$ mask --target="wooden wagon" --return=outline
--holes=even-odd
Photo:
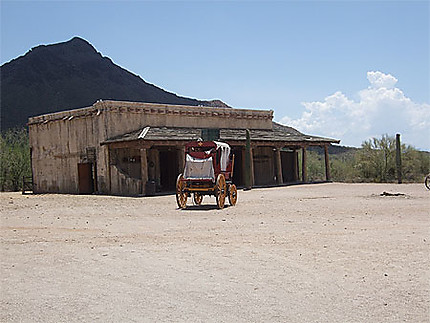
[[[185,145],[185,165],[183,173],[178,176],[176,186],[176,199],[179,208],[183,209],[187,207],[187,200],[192,194],[195,205],[201,205],[204,195],[211,195],[215,196],[217,205],[220,210],[224,207],[226,196],[228,198],[230,205],[234,206],[237,201],[237,190],[236,185],[232,182],[234,163],[234,157],[228,144],[216,141],[193,141]]]

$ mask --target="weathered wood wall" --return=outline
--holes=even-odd
[[[111,158],[107,147],[99,144],[110,138],[148,126],[201,127],[206,127],[210,128],[223,127],[243,129],[271,129],[272,123],[273,111],[177,106],[129,102],[101,101],[90,107],[56,113],[35,117],[29,119],[29,126],[30,146],[32,150],[32,159],[34,190],[37,193],[54,192],[79,194],[78,169],[78,163],[93,162],[96,166],[96,174],[97,192],[105,194],[123,194],[127,195],[125,186],[130,186],[131,192],[136,193],[139,182],[122,178],[121,176],[127,177],[111,165]],[[96,152],[93,157],[92,151]]]

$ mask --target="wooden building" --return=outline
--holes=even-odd
[[[30,118],[28,123],[30,140],[34,193],[57,193],[88,194],[93,193],[132,196],[145,195],[174,190],[177,175],[182,172],[184,165],[184,146],[186,142],[200,138],[215,139],[229,143],[235,155],[234,182],[240,187],[244,182],[246,129],[249,129],[251,137],[251,170],[253,186],[279,185],[292,182],[307,181],[306,170],[306,148],[310,146],[319,146],[325,148],[326,180],[330,180],[330,174],[327,149],[330,144],[340,142],[333,139],[305,135],[292,128],[272,122],[273,111],[169,105],[146,103],[111,101],[99,101],[90,107],[49,114]],[[299,152],[303,163],[299,165]]]

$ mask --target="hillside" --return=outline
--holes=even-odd
[[[178,96],[146,82],[138,76],[113,63],[109,58],[101,55],[92,45],[82,38],[76,37],[68,41],[50,45],[41,45],[32,49],[24,55],[0,66],[1,84],[1,130],[25,125],[28,117],[53,112],[89,106],[99,99],[105,99],[188,105],[199,105],[219,107],[229,107],[219,100],[204,101]]]

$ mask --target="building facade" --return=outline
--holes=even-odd
[[[326,179],[330,179],[327,150],[329,145],[340,141],[332,139],[305,135],[292,128],[272,122],[274,111],[168,105],[147,103],[112,101],[99,101],[90,107],[48,114],[30,118],[28,122],[33,176],[33,189],[35,193],[107,194],[114,195],[135,196],[174,191],[177,175],[182,172],[184,165],[184,143],[206,137],[229,143],[235,156],[234,182],[239,186],[244,185],[246,129],[250,130],[251,140],[251,174],[253,186],[278,185],[291,182],[306,181],[306,148],[310,146],[325,147]],[[298,165],[300,152],[302,164]]]

